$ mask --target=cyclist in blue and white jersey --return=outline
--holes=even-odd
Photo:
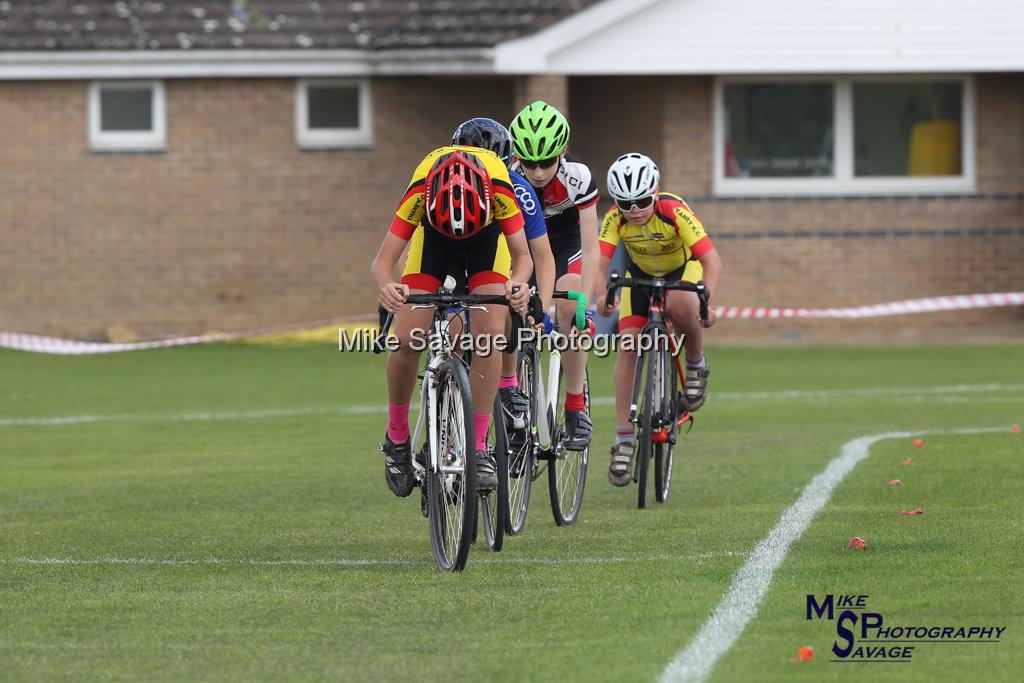
[[[518,172],[510,170],[509,174],[520,210],[524,217],[524,226],[535,270],[531,285],[535,285],[544,311],[550,310],[555,280],[556,266],[547,231],[541,202],[534,188],[526,178]],[[503,125],[492,119],[480,117],[467,120],[458,127],[452,137],[452,144],[477,147],[491,150],[509,166],[512,160],[512,147],[510,133]],[[526,397],[519,391],[516,370],[517,359],[515,354],[504,354],[499,389],[501,400],[506,412],[514,419],[526,412],[529,406]]]

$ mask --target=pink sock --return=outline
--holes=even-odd
[[[487,450],[487,435],[491,419],[491,413],[485,414],[474,414],[474,423],[476,435],[476,450]]]
[[[410,404],[398,405],[389,402],[388,406],[389,416],[387,431],[388,438],[394,443],[399,444],[403,443],[408,440],[410,436],[409,427],[409,416]]]
[[[501,375],[498,387],[500,391],[500,389],[504,389],[510,387],[518,387],[518,381],[517,374],[513,372],[513,375],[509,376]]]

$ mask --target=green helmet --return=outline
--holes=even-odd
[[[539,99],[523,109],[513,120],[510,126],[510,130],[514,151],[517,157],[529,161],[539,161],[557,156],[565,150],[568,142],[570,129],[567,120],[561,112]]]

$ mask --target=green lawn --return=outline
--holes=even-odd
[[[218,345],[80,358],[0,352],[0,675],[5,680],[448,680],[653,680],[700,629],[752,549],[849,439],[887,431],[995,427],[991,434],[928,435],[923,449],[904,439],[879,442],[842,483],[779,568],[758,615],[716,667],[710,680],[1017,679],[1024,668],[1024,516],[1024,434],[1010,434],[1011,423],[1024,424],[1024,347],[711,349],[712,393],[678,459],[670,501],[642,512],[635,509],[635,488],[613,489],[605,477],[614,410],[606,401],[594,407],[596,433],[584,509],[576,528],[555,528],[544,487],[537,487],[525,535],[508,539],[502,554],[474,547],[466,572],[451,576],[435,570],[417,496],[396,500],[385,487],[377,443],[384,429],[383,358],[318,347],[270,348],[247,345]],[[1008,628],[996,644],[922,644],[908,665],[831,664],[834,623],[804,620],[805,594],[868,593],[871,606],[902,625],[1000,625]],[[611,360],[592,361],[593,395],[611,397]],[[801,645],[814,645],[818,658],[798,665],[787,661]],[[94,416],[76,424],[25,422],[71,416]],[[866,551],[845,550],[854,534],[869,541]],[[924,516],[903,518],[898,511],[921,506]]]

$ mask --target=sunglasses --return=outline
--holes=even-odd
[[[555,165],[559,160],[557,156],[537,161],[530,161],[521,159],[519,160],[522,167],[528,170],[534,170],[538,168],[544,169],[548,169]]]
[[[653,204],[655,200],[655,195],[649,196],[634,200],[620,200],[616,199],[615,203],[619,210],[624,211],[640,211],[649,209]]]

